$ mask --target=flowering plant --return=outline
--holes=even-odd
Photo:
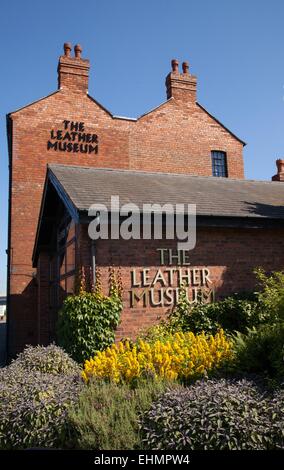
[[[232,347],[231,343],[225,336],[222,329],[214,336],[207,336],[203,333],[199,335],[195,335],[191,332],[183,333],[178,332],[170,336],[163,342],[159,340],[150,343],[141,339],[132,345],[127,341],[114,344],[85,362],[84,369],[82,375],[86,383],[91,378],[107,379],[116,383],[123,382],[128,383],[137,378],[149,375],[155,378],[163,378],[169,380],[181,379],[186,381],[201,376],[207,375],[207,373],[223,364],[225,360],[230,358],[232,354]]]
[[[57,332],[58,342],[67,352],[72,358],[81,363],[88,357],[96,351],[102,350],[114,342],[115,336],[115,330],[119,323],[122,309],[122,288],[119,274],[116,278],[113,268],[111,268],[109,274],[109,295],[105,295],[102,290],[99,270],[96,273],[96,285],[91,287],[91,292],[87,292],[84,275],[82,277],[79,292],[75,295],[71,295],[66,298],[58,315]]]

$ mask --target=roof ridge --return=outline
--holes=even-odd
[[[28,103],[27,104],[20,107],[16,109],[15,110],[8,113],[7,116],[9,116],[9,117],[14,114],[27,108],[52,96],[60,92],[60,89],[58,89],[40,98]]]
[[[163,176],[181,177],[201,179],[206,179],[215,180],[216,182],[228,184],[226,183],[231,182],[240,183],[243,184],[248,183],[275,184],[280,182],[267,180],[243,179],[224,177],[218,177],[210,175],[196,175],[179,173],[163,172],[157,172],[141,170],[129,169],[121,168],[99,167],[88,166],[74,165],[52,163],[47,165],[49,169],[61,167],[78,170],[84,170],[101,171],[118,173],[128,173],[148,175],[155,175],[156,177]]]

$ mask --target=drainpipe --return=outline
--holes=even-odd
[[[93,280],[93,284],[95,288],[96,280],[96,266],[95,249],[95,242],[93,239],[91,244],[92,262],[92,266]]]

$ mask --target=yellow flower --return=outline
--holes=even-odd
[[[204,332],[199,335],[195,335],[191,332],[184,333],[178,332],[169,337],[166,342],[157,341],[152,343],[148,343],[142,340],[138,340],[137,343],[131,346],[129,341],[121,342],[108,348],[104,351],[100,352],[85,362],[82,374],[83,379],[86,383],[92,377],[103,378],[111,380],[117,383],[124,381],[129,382],[134,379],[139,377],[144,373],[150,373],[156,378],[161,377],[172,380],[180,379],[202,374],[220,365],[224,359],[231,357],[232,353],[232,344],[226,338],[222,329],[216,335],[207,337]]]

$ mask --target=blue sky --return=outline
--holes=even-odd
[[[244,149],[246,177],[252,179],[270,179],[275,172],[275,158],[284,157],[284,1],[240,0],[235,1],[221,0],[87,0],[50,0],[46,1],[14,0],[9,2],[1,2],[0,35],[2,71],[0,93],[1,112],[0,127],[0,186],[1,196],[0,255],[0,292],[4,292],[6,287],[7,212],[8,188],[8,161],[6,137],[6,114],[55,90],[57,86],[57,62],[64,42],[80,43],[83,47],[83,57],[91,59],[91,72],[89,93],[115,114],[135,117],[156,106],[166,98],[164,80],[170,69],[171,58],[189,61],[191,71],[198,76],[198,101],[249,145]]]

